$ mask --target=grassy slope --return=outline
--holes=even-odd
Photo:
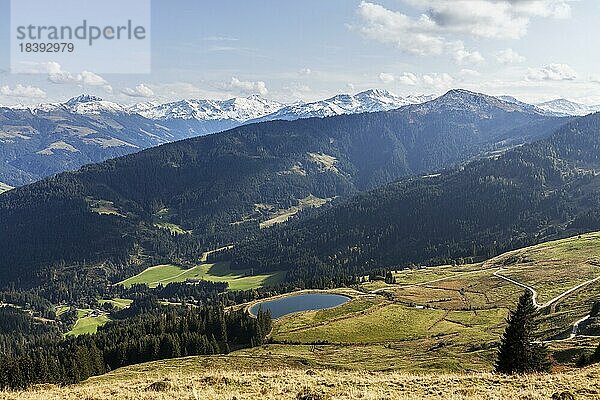
[[[125,309],[126,308],[130,306],[133,302],[133,300],[129,299],[117,298],[113,298],[115,299],[103,299],[98,301],[101,305],[106,303],[111,304],[113,305],[114,309],[119,310]]]
[[[414,375],[395,372],[382,372],[375,374],[357,371],[315,370],[303,365],[293,358],[270,357],[258,358],[240,355],[209,357],[194,357],[156,362],[120,369],[106,375],[88,380],[84,383],[61,388],[53,385],[46,385],[23,392],[0,392],[0,399],[7,400],[25,399],[40,400],[94,399],[98,400],[219,399],[363,399],[367,400],[388,399],[418,400],[425,399],[468,400],[493,399],[548,400],[556,393],[569,392],[574,394],[576,399],[600,399],[600,383],[597,378],[600,368],[596,366],[576,371],[544,375],[505,377],[484,373],[467,375],[459,374]],[[161,382],[162,390],[152,390],[151,385]],[[313,397],[301,397],[301,394],[313,394]]]
[[[172,282],[184,282],[189,279],[201,279],[216,282],[229,282],[229,290],[243,290],[255,288],[279,282],[284,276],[285,272],[278,272],[270,274],[257,275],[249,276],[250,270],[231,270],[228,263],[203,263],[187,270],[171,264],[151,267],[147,269],[135,276],[125,280],[119,283],[128,287],[137,283],[146,284],[151,287],[155,287],[161,284],[165,285]]]
[[[309,312],[282,318],[275,323],[272,338],[276,344],[251,351],[256,357],[270,354],[291,355],[302,358],[309,364],[320,367],[352,367],[373,370],[400,369],[412,371],[488,371],[492,369],[497,344],[503,331],[508,310],[514,306],[523,289],[492,274],[502,268],[503,273],[538,289],[540,299],[549,299],[600,273],[600,269],[592,265],[600,256],[600,234],[590,234],[531,247],[506,254],[482,264],[435,267],[395,272],[397,285],[387,285],[381,282],[368,282],[361,287],[367,293],[334,310]],[[573,322],[590,312],[592,300],[600,298],[600,283],[597,282],[572,294],[560,302],[555,313],[541,316],[541,335],[546,339],[571,330]],[[579,347],[578,340],[565,342],[573,348]],[[587,347],[579,348],[574,354]]]
[[[387,293],[351,293],[353,300],[337,308],[296,314],[276,321],[272,334],[273,344],[237,351],[228,356],[198,357],[163,361],[125,368],[68,388],[43,387],[29,392],[0,393],[0,399],[76,399],[89,397],[96,399],[187,399],[201,398],[224,399],[295,399],[303,389],[322,394],[328,399],[372,399],[391,398],[414,399],[436,398],[451,399],[550,399],[555,392],[570,391],[578,398],[600,399],[600,366],[533,377],[502,377],[489,374],[495,357],[495,346],[503,329],[507,308],[513,306],[522,289],[492,275],[501,267],[507,275],[517,277],[536,287],[542,298],[554,296],[558,284],[563,292],[581,281],[580,272],[600,258],[600,234],[590,234],[512,252],[479,265],[432,268],[396,273],[397,285],[376,284],[376,288]],[[594,283],[561,300],[555,313],[542,316],[542,328],[547,335],[569,328],[574,321],[589,311],[592,300],[600,298],[600,284]],[[550,347],[556,359],[571,366],[582,350],[590,352],[599,344],[597,338],[553,342]],[[166,393],[146,390],[149,385],[167,378]],[[546,271],[546,278],[541,280],[539,271]],[[372,283],[362,287],[372,289]]]
[[[101,315],[96,317],[88,316],[80,317],[75,324],[71,330],[65,335],[69,336],[71,335],[76,336],[80,335],[85,334],[95,333],[99,327],[107,323],[110,319],[105,315]]]

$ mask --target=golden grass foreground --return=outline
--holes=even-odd
[[[121,369],[100,377],[93,378],[83,383],[62,388],[51,385],[38,386],[26,391],[0,393],[0,399],[7,400],[27,399],[38,400],[150,400],[183,399],[187,400],[234,399],[298,399],[302,400],[353,399],[371,400],[390,399],[414,400],[421,399],[475,400],[492,399],[540,400],[561,399],[600,399],[600,365],[577,370],[551,374],[524,376],[503,376],[487,373],[465,374],[410,374],[399,372],[378,372],[325,370],[303,367],[298,361],[268,358],[214,356],[210,357],[193,357],[149,363]]]

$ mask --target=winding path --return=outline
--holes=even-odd
[[[574,292],[586,286],[596,282],[600,280],[600,276],[586,281],[576,286],[571,288],[543,304],[538,304],[537,299],[538,293],[533,287],[529,286],[510,278],[500,274],[502,272],[506,269],[500,268],[492,274],[499,278],[507,281],[524,288],[532,292],[533,296],[533,302],[537,309],[541,309],[545,308],[550,307],[551,312],[555,312],[555,306],[557,302],[568,296]]]
[[[532,287],[500,274],[503,271],[507,269],[503,268],[500,268],[492,274],[499,278],[531,291],[533,296],[533,302],[536,308],[539,310],[550,307],[550,313],[554,313],[556,310],[556,304],[561,300],[578,290],[584,287],[600,280],[600,276],[586,281],[569,289],[566,291],[543,304],[537,303],[537,291]],[[578,333],[580,324],[586,321],[591,315],[587,315],[574,322],[570,336],[566,339],[572,339],[576,337]]]
[[[418,286],[422,286],[466,275],[488,271],[495,268],[498,268],[493,272],[493,276],[506,281],[530,291],[532,294],[534,306],[539,310],[550,307],[550,312],[553,313],[556,311],[556,304],[563,299],[580,289],[596,282],[600,281],[600,276],[588,280],[571,288],[551,299],[545,303],[541,304],[537,303],[538,291],[533,287],[501,274],[508,269],[501,267],[492,267],[492,259],[482,264],[484,268],[473,271],[465,272],[439,278],[429,281],[405,285],[391,285],[368,292],[371,294],[376,294],[394,288],[408,288]],[[573,323],[572,332],[568,339],[576,337],[579,329],[579,325],[587,320],[591,316],[588,315]],[[600,268],[600,266],[593,266]]]

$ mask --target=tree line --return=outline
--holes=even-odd
[[[227,353],[233,349],[261,345],[272,328],[270,314],[260,312],[256,319],[241,311],[226,313],[222,307],[215,306],[193,307],[157,307],[151,310],[133,306],[143,312],[123,320],[117,320],[99,328],[96,334],[65,338],[50,336],[45,338],[23,335],[22,341],[0,357],[0,389],[23,389],[33,384],[44,383],[69,384],[121,367],[137,363],[184,356]]]

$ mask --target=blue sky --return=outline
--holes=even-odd
[[[205,1],[153,0],[152,5],[152,72],[148,74],[105,74],[92,68],[81,71],[58,70],[70,79],[56,79],[56,69],[35,75],[9,74],[9,20],[0,26],[0,104],[31,103],[61,101],[85,91],[117,102],[165,101],[187,98],[225,98],[255,94],[286,102],[321,99],[342,92],[352,93],[371,88],[387,89],[399,95],[440,93],[458,87],[496,95],[509,94],[531,102],[565,97],[591,104],[600,103],[600,51],[595,42],[600,33],[600,2],[593,0],[308,0],[301,1],[247,0]],[[0,0],[0,15],[9,16],[9,0]]]

